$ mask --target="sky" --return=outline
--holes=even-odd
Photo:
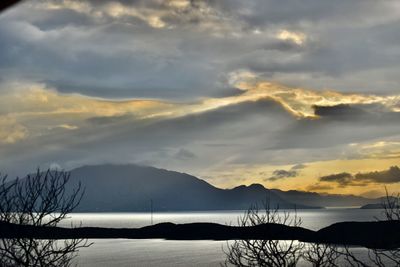
[[[229,188],[243,184],[261,183],[268,188],[304,190],[325,193],[354,194],[375,197],[383,194],[385,185],[391,191],[400,191],[400,63],[400,2],[368,0],[295,0],[204,1],[170,0],[128,0],[124,1],[86,0],[28,0],[0,14],[0,170],[12,176],[25,174],[38,167],[70,169],[87,164],[118,163],[135,163],[185,172],[195,175],[218,187]]]

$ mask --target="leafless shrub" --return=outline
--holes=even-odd
[[[267,266],[276,267],[295,266],[300,258],[300,253],[303,247],[302,243],[292,240],[285,241],[273,240],[236,240],[230,244],[228,242],[228,249],[224,251],[227,257],[225,262],[225,266],[231,265],[240,266]],[[260,210],[256,205],[252,207],[238,220],[239,226],[244,227],[270,223],[282,224],[290,226],[301,226],[301,219],[298,217],[296,211],[292,217],[289,212],[279,211],[279,207],[272,209],[267,201],[264,205],[264,209]]]
[[[400,248],[386,249],[368,249],[368,253],[367,262],[363,261],[355,256],[350,250],[349,247],[345,247],[341,254],[343,255],[345,260],[349,266],[361,267],[374,265],[379,267],[390,266],[400,266]],[[383,220],[388,221],[400,221],[400,194],[390,194],[385,186],[386,195],[382,202],[383,214]]]
[[[327,244],[310,243],[305,245],[296,241],[258,240],[236,240],[232,243],[228,244],[228,248],[225,252],[226,256],[225,266],[231,265],[240,266],[270,266],[274,267],[283,266],[296,266],[299,260],[302,258],[314,267],[326,266],[333,267],[339,266],[362,267],[376,266],[380,267],[389,266],[400,266],[400,248],[386,249],[367,249],[367,254],[364,259],[360,257],[348,246],[342,246]],[[246,211],[245,215],[239,218],[239,226],[243,227],[271,223],[282,224],[290,226],[301,226],[301,220],[296,213],[292,216],[287,212],[280,212],[278,208],[272,210],[267,202],[265,208],[260,210],[255,206]],[[386,189],[386,197],[383,203],[384,214],[385,220],[393,221],[400,220],[400,195],[390,195]]]
[[[400,266],[400,248],[396,248],[392,249],[368,249],[368,256],[369,260],[377,266]],[[384,220],[391,221],[400,221],[400,194],[389,193],[386,187],[385,188],[386,195],[382,202]]]
[[[72,192],[67,192],[66,187],[70,177],[70,173],[63,171],[58,171],[48,170],[44,173],[39,170],[33,175],[28,175],[26,178],[9,181],[5,175],[1,180],[0,185],[0,221],[21,225],[55,227],[79,204],[84,192],[80,184]],[[15,238],[2,238],[0,241],[0,266],[70,266],[72,260],[76,255],[78,249],[89,246],[86,239],[69,239],[63,241],[51,239]]]

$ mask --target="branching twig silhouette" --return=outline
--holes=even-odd
[[[400,220],[400,195],[399,193],[395,194],[390,194],[387,189],[385,186],[385,189],[386,195],[382,203],[384,220],[385,219],[389,221],[396,221]]]
[[[276,267],[295,266],[300,258],[300,252],[303,248],[303,244],[293,240],[284,241],[267,239],[269,240],[235,240],[232,244],[228,243],[228,247],[226,251],[224,251],[227,257],[225,262],[225,266],[231,265],[240,266],[271,266]],[[270,223],[282,224],[292,226],[301,226],[301,220],[295,212],[293,217],[289,212],[281,211],[280,212],[279,207],[271,208],[268,201],[264,204],[264,208],[261,210],[255,205],[250,208],[244,215],[238,219],[239,226],[244,227],[253,226]]]
[[[374,248],[368,249],[368,253],[367,262],[364,261],[355,256],[349,247],[345,246],[341,253],[343,255],[345,260],[349,266],[353,267],[362,267],[371,266],[371,265],[380,267],[391,266],[400,266],[400,248],[384,249],[378,249]],[[400,194],[390,194],[385,186],[386,195],[382,202],[383,214],[383,220],[388,221],[400,221]]]
[[[44,172],[38,171],[33,175],[29,175],[25,178],[8,181],[7,176],[3,176],[0,183],[0,221],[21,225],[53,227],[57,226],[79,204],[84,192],[80,184],[72,192],[67,192],[66,186],[70,177],[70,173],[63,171],[58,171],[48,170]],[[0,262],[1,266],[70,266],[72,260],[76,255],[78,249],[89,246],[86,239],[69,239],[65,241],[48,239],[20,238],[4,238],[0,239]]]
[[[296,266],[300,259],[307,261],[311,266],[318,267],[327,266],[331,267],[342,266],[359,267],[376,266],[380,267],[389,266],[400,266],[400,248],[383,249],[367,248],[367,254],[364,258],[357,255],[352,248],[346,245],[334,244],[327,244],[311,243],[305,244],[295,241],[261,240],[236,240],[232,243],[228,243],[228,249],[224,251],[227,257],[224,265],[247,266],[269,266],[273,267],[282,266]],[[302,220],[296,215],[296,211],[292,217],[289,212],[279,211],[279,208],[271,209],[267,201],[262,211],[256,206],[251,207],[238,221],[239,226],[244,227],[270,223],[281,224],[292,226],[300,226]],[[400,195],[390,195],[386,189],[386,197],[383,203],[383,213],[385,220],[394,221],[400,220]]]

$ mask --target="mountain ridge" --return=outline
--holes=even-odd
[[[284,209],[298,209],[319,208],[333,206],[361,206],[376,202],[376,200],[357,196],[343,195],[324,195],[313,192],[307,192],[295,190],[284,191],[277,189],[269,189],[260,184],[241,185],[228,189],[219,188],[195,176],[186,173],[133,164],[102,164],[100,165],[87,165],[70,170],[71,176],[68,190],[72,190],[80,181],[85,189],[85,194],[76,211],[83,212],[124,212],[149,211],[151,200],[153,204],[153,211],[189,211],[222,210],[245,210],[256,204],[260,206],[268,200],[271,208],[278,207]]]
[[[259,184],[238,187],[230,189],[224,189],[218,188],[203,180],[189,174],[156,168],[131,164],[105,164],[101,165],[88,165],[71,170],[71,177],[69,185],[69,191],[80,182],[85,189],[85,194],[76,211],[127,211],[149,211],[152,200],[154,211],[177,211],[200,210],[242,210],[247,209],[254,204],[261,204],[268,199],[272,207],[277,206],[284,208],[317,208],[311,206],[294,203],[283,199],[272,191]]]

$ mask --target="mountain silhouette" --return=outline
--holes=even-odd
[[[150,167],[135,165],[120,165],[104,164],[106,165],[86,166],[72,170],[68,190],[72,190],[79,181],[85,189],[85,193],[77,211],[117,212],[140,211],[150,211],[150,201],[152,201],[154,211],[223,210],[240,210],[247,209],[252,205],[257,204],[262,205],[267,199],[272,207],[289,208],[316,208],[306,205],[293,203],[284,199],[273,191],[267,189],[258,183],[248,186],[243,185],[232,189],[222,189],[215,187],[203,180],[187,174]]]

